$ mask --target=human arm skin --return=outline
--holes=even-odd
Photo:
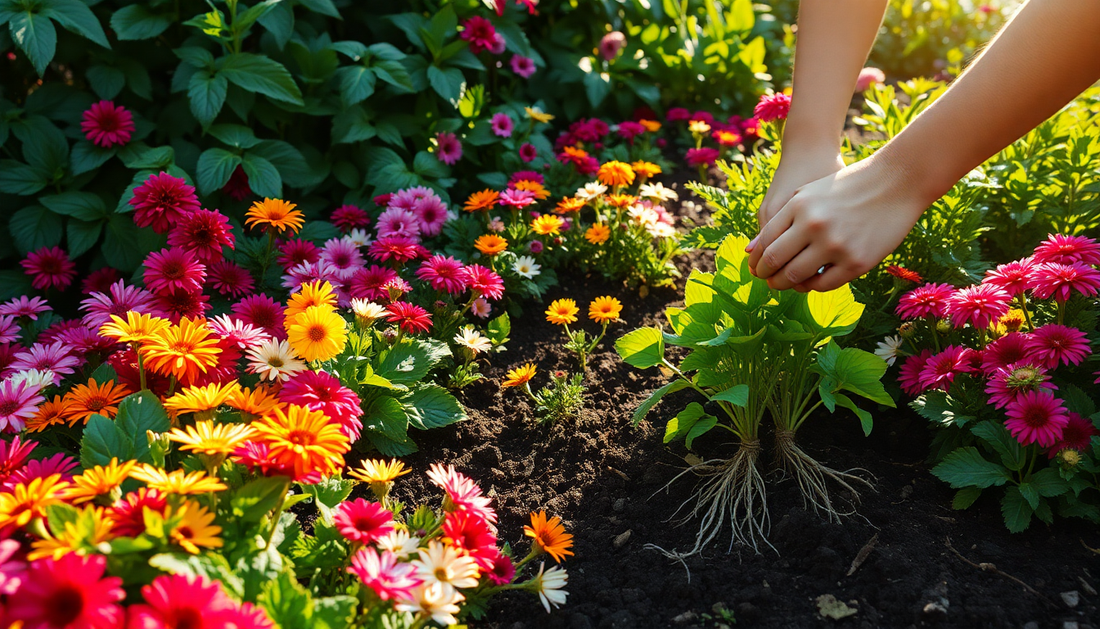
[[[1100,0],[1029,0],[1009,22],[970,68],[935,102],[873,156],[800,188],[786,205],[764,226],[751,251],[749,266],[775,289],[832,290],[869,271],[900,244],[926,208],[951,188],[962,176],[1042,122],[1100,78]],[[815,274],[823,266],[828,267],[822,275]]]
[[[798,188],[840,170],[845,166],[840,154],[841,137],[854,86],[873,43],[887,6],[887,0],[802,0],[799,9],[791,109],[785,124],[781,162],[757,213],[761,228],[792,198]]]

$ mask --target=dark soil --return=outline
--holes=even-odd
[[[952,490],[931,475],[925,462],[930,436],[926,421],[906,409],[878,411],[873,435],[865,439],[854,416],[813,417],[798,435],[809,454],[837,469],[863,468],[875,489],[864,493],[856,514],[836,525],[804,509],[797,487],[772,470],[768,476],[773,550],[728,549],[729,537],[715,541],[704,554],[681,565],[644,546],[684,550],[692,547],[697,521],[680,526],[668,520],[690,493],[694,477],[684,477],[665,492],[661,489],[687,466],[683,445],[663,446],[664,422],[692,398],[690,392],[677,393],[656,407],[642,424],[632,427],[631,414],[650,392],[667,382],[656,369],[641,371],[624,364],[613,351],[613,340],[634,327],[663,323],[663,308],[679,299],[682,287],[655,290],[646,295],[591,277],[570,279],[563,274],[562,284],[547,298],[572,297],[584,309],[591,298],[610,293],[624,303],[623,319],[589,363],[587,406],[578,418],[547,425],[539,422],[524,393],[499,387],[506,371],[530,360],[540,368],[533,385],[543,386],[554,369],[576,371],[575,357],[563,350],[561,331],[531,310],[514,328],[508,350],[483,367],[486,378],[467,387],[460,396],[471,418],[450,428],[417,434],[421,452],[405,460],[416,471],[398,484],[398,498],[439,500],[422,475],[433,462],[449,463],[476,480],[494,500],[500,515],[500,535],[523,556],[530,548],[521,531],[533,509],[559,515],[575,537],[575,556],[565,563],[569,576],[567,605],[548,615],[528,593],[495,598],[487,618],[470,625],[495,629],[571,628],[720,627],[724,607],[740,627],[1100,627],[1100,557],[1083,546],[1100,547],[1100,530],[1079,520],[1060,520],[1050,527],[1037,521],[1023,534],[1011,535],[1004,528],[997,502],[990,496],[964,512],[951,510]],[[831,594],[859,612],[838,622],[820,617],[815,598]],[[736,448],[714,430],[694,445],[703,458],[732,456]],[[851,577],[847,574],[861,548],[877,536],[875,547]],[[710,266],[709,254],[693,254],[681,267]],[[1062,598],[1075,591],[1079,601],[1072,609]],[[1038,594],[1029,592],[1007,574],[1031,586]]]

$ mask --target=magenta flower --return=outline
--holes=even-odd
[[[163,173],[150,175],[141,185],[134,189],[129,204],[134,207],[134,221],[138,227],[151,227],[155,232],[163,234],[179,223],[187,216],[201,208],[193,188],[182,179]]]
[[[520,209],[526,207],[535,203],[536,197],[534,192],[509,188],[502,193],[499,200],[500,206]]]
[[[446,292],[450,294],[458,294],[466,291],[469,276],[463,264],[452,257],[447,257],[440,255],[434,255],[423,263],[417,271],[416,276],[420,279],[429,283],[433,289]]]
[[[385,297],[386,293],[382,287],[391,280],[397,277],[397,272],[387,267],[373,265],[356,272],[348,282],[348,289],[352,298],[375,300]]]
[[[343,433],[353,442],[359,438],[362,425],[360,417],[363,413],[360,399],[354,391],[342,385],[339,379],[327,373],[307,370],[293,375],[283,386],[279,394],[280,400],[288,404],[296,404],[323,413],[334,422],[340,424]]]
[[[37,445],[36,441],[21,441],[20,436],[15,436],[11,442],[0,440],[0,483],[5,483],[13,473],[22,468]]]
[[[970,287],[959,289],[947,301],[947,310],[955,326],[962,327],[969,323],[976,328],[983,329],[987,328],[991,322],[998,320],[1008,312],[1011,296],[1005,291],[990,284],[980,284]]]
[[[512,72],[525,79],[530,78],[536,71],[536,67],[533,59],[517,54],[512,57],[509,63]]]
[[[20,337],[21,329],[17,322],[15,317],[11,315],[4,315],[0,317],[0,344],[9,344],[18,341]]]
[[[1033,359],[1049,369],[1056,369],[1060,364],[1071,365],[1078,365],[1092,352],[1086,334],[1078,329],[1056,324],[1048,324],[1038,328],[1029,335],[1027,349]]]
[[[198,209],[187,216],[169,232],[167,243],[172,247],[181,248],[193,254],[198,261],[208,266],[223,259],[223,245],[234,249],[235,239],[227,217],[214,210]]]
[[[18,317],[26,317],[32,320],[37,320],[39,314],[52,310],[52,308],[44,298],[38,297],[29,298],[25,295],[10,300],[0,305],[0,315],[10,315]]]
[[[396,555],[386,550],[380,554],[373,548],[360,549],[352,558],[351,565],[347,568],[348,572],[355,575],[383,601],[392,600],[411,600],[413,590],[422,582],[417,576],[417,567],[410,563],[398,562]]]
[[[83,113],[81,127],[87,139],[100,147],[107,148],[124,145],[129,142],[135,129],[132,114],[126,109],[107,100],[103,100],[94,104]]]
[[[71,552],[58,559],[46,558],[37,560],[31,564],[18,591],[8,601],[5,620],[22,622],[25,627],[45,628],[113,629],[120,626],[124,617],[123,609],[117,604],[125,597],[120,577],[105,577],[106,559],[99,555],[82,556]]]
[[[118,271],[110,267],[101,267],[93,271],[82,281],[82,288],[84,293],[99,292],[104,292],[115,282],[120,278]]]
[[[1063,428],[1062,435],[1058,442],[1051,447],[1048,453],[1051,458],[1057,455],[1060,451],[1068,449],[1084,452],[1091,448],[1091,441],[1093,437],[1100,436],[1100,432],[1095,427],[1091,421],[1074,412],[1067,412],[1067,422]]]
[[[177,246],[150,253],[145,260],[144,281],[147,289],[158,295],[178,291],[201,292],[206,276],[206,267],[190,252]]]
[[[82,320],[85,325],[97,331],[104,324],[110,321],[110,316],[114,315],[125,318],[125,313],[132,310],[144,314],[157,314],[153,295],[147,291],[137,286],[128,286],[121,280],[117,280],[105,293],[99,292],[93,292],[81,302],[79,309],[85,312]]]
[[[687,121],[691,119],[692,114],[688,109],[679,107],[669,109],[666,115],[666,121],[670,122]]]
[[[412,303],[398,301],[387,306],[386,320],[391,323],[398,324],[403,331],[410,334],[430,331],[432,324],[432,316],[423,308]]]
[[[474,517],[491,524],[497,523],[497,514],[490,506],[491,501],[488,497],[484,496],[482,491],[473,480],[461,473],[456,471],[452,464],[445,467],[440,463],[431,464],[427,477],[432,483],[443,489],[449,499],[454,511],[463,511]]]
[[[1051,447],[1062,438],[1064,428],[1068,422],[1067,412],[1061,401],[1055,398],[1049,391],[1035,390],[1022,393],[1007,406],[1005,426],[1009,431],[1021,444],[1026,446],[1036,443],[1043,447]]]
[[[1100,290],[1100,272],[1095,269],[1080,262],[1074,262],[1070,264],[1064,264],[1050,262],[1038,264],[1035,268],[1033,276],[1033,295],[1040,299],[1048,299],[1052,297],[1059,302],[1068,301],[1074,291],[1086,296],[1096,296]]]
[[[160,293],[155,298],[157,307],[173,324],[178,324],[181,318],[190,318],[205,317],[206,312],[212,308],[208,296],[199,291],[193,292],[185,290],[177,290],[172,292]]]
[[[791,102],[791,98],[787,94],[780,92],[781,93],[768,94],[762,95],[754,110],[754,117],[763,122],[769,122],[786,119],[789,113]]]
[[[469,287],[479,296],[484,297],[494,301],[498,300],[504,295],[504,285],[503,281],[499,275],[493,271],[480,265],[473,264],[466,267],[469,278]]]
[[[377,239],[368,250],[368,254],[376,260],[382,262],[392,260],[397,263],[401,264],[427,255],[428,251],[414,239],[403,235],[392,235]]]
[[[220,582],[211,580],[203,576],[174,574],[159,576],[141,589],[145,604],[135,604],[128,609],[130,627],[168,628],[193,627],[219,627],[238,626],[229,624],[237,605],[225,593]]]
[[[420,222],[418,216],[410,209],[408,210],[396,207],[390,207],[379,216],[375,226],[378,238],[396,235],[400,235],[412,238],[418,237],[420,233]]]
[[[254,287],[254,282],[252,277],[246,269],[229,260],[222,260],[212,265],[208,270],[208,281],[221,295],[234,298],[239,298],[251,293]]]
[[[486,18],[479,16],[473,16],[467,20],[462,24],[463,28],[459,38],[468,42],[471,50],[474,54],[478,54],[485,50],[488,50],[494,47],[496,35],[496,30],[492,23]]]
[[[334,210],[330,220],[343,234],[347,234],[352,230],[356,228],[364,228],[370,224],[370,216],[362,209],[354,205],[345,204]]]
[[[520,181],[532,181],[541,184],[545,184],[545,178],[541,173],[531,170],[533,171],[517,171],[512,174],[509,179],[509,186],[513,186]]]
[[[54,386],[59,385],[63,376],[72,374],[78,366],[84,362],[83,358],[75,356],[70,353],[70,348],[60,341],[56,341],[48,344],[36,343],[26,350],[15,354],[14,359],[4,372],[5,377],[11,374],[32,369],[53,371],[54,375]]]
[[[1024,292],[1032,287],[1032,277],[1035,264],[1033,259],[1030,257],[997,266],[994,270],[987,271],[982,283],[992,285],[1002,289],[1014,297]]]
[[[419,221],[420,233],[426,237],[433,237],[440,234],[448,218],[447,206],[437,195],[433,194],[413,201],[413,211]]]
[[[626,37],[621,31],[614,31],[604,35],[598,45],[599,52],[604,60],[609,61],[615,59],[626,44]]]
[[[1034,251],[1035,262],[1042,263],[1050,262],[1064,264],[1080,263],[1090,265],[1100,265],[1100,243],[1088,237],[1057,234],[1049,234],[1047,240],[1038,245]]]
[[[436,139],[438,147],[437,155],[439,160],[448,165],[452,165],[462,158],[463,153],[462,144],[454,133],[446,132],[442,132],[436,134]]]
[[[54,287],[63,290],[71,284],[76,274],[76,267],[64,250],[59,247],[43,247],[28,254],[27,258],[19,262],[26,274],[32,278],[32,287],[39,290],[44,290]]]
[[[524,143],[519,150],[519,156],[524,163],[529,163],[533,161],[537,158],[537,150],[535,146],[529,143]]]
[[[0,594],[12,596],[21,586],[28,565],[17,557],[22,545],[18,541],[11,539],[0,540]]]
[[[210,328],[230,345],[235,347],[239,350],[248,350],[271,340],[271,336],[263,330],[227,314],[222,314],[212,318],[207,322]]]
[[[279,246],[279,250],[280,254],[277,261],[285,270],[304,263],[310,263],[317,262],[320,258],[320,249],[310,241],[299,239],[290,239]]]
[[[504,138],[511,137],[514,129],[514,122],[508,114],[504,113],[497,113],[492,116],[491,121],[491,129],[494,135]]]
[[[897,313],[902,319],[909,320],[927,317],[944,318],[947,314],[948,300],[955,294],[955,288],[948,284],[938,284],[930,283],[910,291],[902,296],[896,309]]]
[[[251,295],[237,302],[231,308],[232,314],[243,322],[263,330],[270,335],[279,339],[286,339],[286,334],[284,328],[284,309],[280,304],[263,293]]]
[[[1025,360],[1031,355],[1028,346],[1029,340],[1027,335],[1017,332],[1011,332],[988,344],[982,354],[982,370],[988,374],[996,370]]]
[[[60,475],[62,480],[70,481],[80,465],[75,459],[63,453],[57,453],[49,457],[30,461],[25,466],[11,474],[4,482],[3,487],[8,490],[19,484],[25,484],[39,478],[46,478],[55,474]]]
[[[322,249],[319,262],[323,264],[328,264],[336,270],[341,283],[352,276],[355,272],[364,266],[364,258],[356,244],[341,238],[334,238],[327,241]]]
[[[336,506],[333,513],[333,521],[338,532],[350,541],[365,544],[369,544],[384,536],[395,529],[393,514],[377,502],[369,502],[360,498],[353,501],[344,502]]]
[[[507,556],[497,550],[491,558],[492,565],[484,573],[491,583],[495,585],[504,585],[512,582],[515,576],[515,567],[510,557]]]
[[[624,121],[618,125],[618,134],[625,139],[628,143],[632,145],[636,136],[643,134],[646,130],[642,124],[634,121]]]
[[[973,371],[973,366],[971,361],[973,351],[968,348],[957,346],[948,346],[941,352],[929,357],[920,374],[919,381],[923,390],[938,389],[946,391],[954,381],[956,376]]]
[[[1006,367],[996,369],[990,376],[985,391],[989,397],[989,403],[999,409],[1005,408],[1023,392],[1042,389],[1057,390],[1056,386],[1050,382],[1050,377],[1043,367],[1024,362],[1012,364]]]
[[[719,150],[709,147],[692,148],[687,151],[685,159],[690,166],[708,166],[714,164],[720,155]]]

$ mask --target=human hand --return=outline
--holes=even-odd
[[[818,150],[792,150],[784,152],[780,162],[758,211],[759,226],[761,230],[771,219],[793,196],[800,187],[842,170],[845,166],[841,154],[834,148],[826,148]]]
[[[749,265],[755,275],[768,281],[770,287],[781,290],[793,288],[801,292],[832,290],[867,272],[892,252],[904,239],[929,203],[916,192],[920,187],[908,185],[898,173],[881,166],[871,157],[799,188],[792,197],[767,223],[749,247]],[[821,274],[816,273],[823,266],[826,270]]]

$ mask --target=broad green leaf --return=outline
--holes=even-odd
[[[123,7],[113,12],[110,19],[111,26],[121,40],[138,40],[154,38],[164,32],[173,22],[172,16],[166,12],[155,12],[140,2]]]
[[[612,88],[610,77],[607,73],[603,73],[595,71],[590,71],[584,75],[583,83],[589,103],[594,108],[598,108],[611,92]]]
[[[681,390],[690,386],[687,382],[681,379],[677,379],[670,382],[656,390],[635,410],[632,419],[633,424],[637,425],[648,413],[665,395]]]
[[[238,155],[227,150],[219,148],[209,148],[200,155],[197,166],[197,180],[200,193],[204,195],[209,195],[225,186],[237,166],[242,165],[242,158]]]
[[[353,143],[372,139],[376,134],[376,129],[371,123],[371,116],[364,107],[356,105],[349,108],[333,117],[332,124],[332,141],[337,144],[346,143]]]
[[[888,367],[885,361],[873,354],[857,348],[845,348],[841,350],[826,351],[837,346],[830,341],[825,350],[818,353],[819,359],[827,359],[824,364],[819,360],[818,366],[827,378],[831,390],[846,390],[882,405],[894,407],[894,401],[885,390],[881,380]]]
[[[663,443],[668,443],[675,440],[684,439],[686,447],[690,449],[693,440],[706,433],[716,425],[717,418],[704,412],[703,408],[700,404],[692,402],[683,410],[667,422]]]
[[[232,53],[219,60],[220,65],[219,76],[223,76],[231,82],[246,90],[257,92],[277,100],[297,105],[304,105],[301,92],[291,75],[283,65],[265,56],[251,53]]]
[[[1029,526],[1034,510],[1018,487],[1012,485],[1006,489],[1001,506],[1002,513],[1006,526],[1011,533],[1018,533],[1023,531]]]
[[[25,254],[43,247],[51,247],[59,244],[63,233],[62,226],[62,217],[41,206],[35,205],[23,208],[12,214],[8,226],[8,230],[18,251]]]
[[[842,336],[851,332],[859,321],[864,309],[864,305],[857,303],[848,284],[832,291],[824,292],[812,291],[806,295],[806,316],[799,317],[800,322],[817,332],[820,338],[828,336]]]
[[[0,192],[9,194],[25,196],[32,195],[43,189],[49,182],[49,176],[41,169],[35,168],[17,161],[4,159],[0,161]]]
[[[432,65],[427,68],[427,76],[431,86],[439,96],[456,107],[466,88],[466,83],[461,70],[454,68],[442,68]]]
[[[858,407],[850,398],[843,394],[837,393],[831,395],[836,404],[840,406],[848,409],[855,413],[859,419],[865,436],[871,433],[873,426],[873,419],[870,413]]]
[[[216,118],[224,105],[228,88],[228,79],[221,71],[215,74],[204,68],[195,72],[191,77],[188,92],[191,112],[202,125],[208,125]]]
[[[81,0],[47,0],[43,3],[46,7],[40,14],[52,19],[69,31],[82,36],[105,48],[111,48],[104,31],[99,21],[86,3]]]
[[[343,479],[338,476],[333,476],[314,484],[298,484],[305,494],[312,496],[324,523],[330,525],[332,524],[332,512],[335,507],[348,498],[357,483],[353,480]]]
[[[1029,483],[1039,495],[1045,498],[1053,498],[1067,493],[1071,491],[1071,487],[1070,482],[1063,478],[1057,469],[1053,467],[1047,467],[1031,475],[1028,479]]]
[[[9,27],[12,39],[27,56],[39,75],[43,75],[49,63],[54,57],[57,39],[56,30],[52,22],[40,13],[33,13],[29,11],[22,11],[12,16],[9,21]]]
[[[952,507],[957,510],[963,510],[969,508],[980,496],[982,492],[982,488],[972,487],[966,487],[958,491],[953,499]]]
[[[616,350],[625,362],[635,367],[644,369],[661,364],[664,358],[664,341],[662,332],[655,328],[642,328],[622,336],[615,344]]]
[[[101,234],[104,223],[103,221],[84,221],[76,219],[70,219],[66,226],[66,247],[69,257],[75,258],[92,249],[98,241]]]
[[[76,218],[85,221],[92,221],[109,218],[111,214],[101,197],[92,193],[71,191],[58,194],[40,197],[38,201],[47,208],[55,213]]]
[[[155,170],[165,169],[174,163],[175,151],[171,146],[150,147],[143,144],[137,145],[128,145],[119,152],[119,156],[127,168],[138,170],[146,169]]]
[[[421,381],[435,365],[450,353],[445,345],[442,349],[423,340],[406,338],[402,343],[389,349],[384,352],[380,361],[375,367],[377,374],[395,383],[402,384],[412,384]]]
[[[277,476],[275,477],[263,477],[250,481],[233,492],[230,502],[234,517],[244,522],[259,522],[275,507],[279,500],[285,494],[288,478]]]
[[[467,417],[465,411],[455,398],[444,388],[434,384],[421,384],[400,400],[404,405],[411,425],[422,430],[442,427],[460,421],[464,421]]]
[[[360,64],[344,67],[337,70],[335,77],[345,106],[350,106],[361,102],[371,96],[375,92],[376,76],[372,69]]]
[[[104,466],[109,464],[112,458],[117,458],[121,461],[133,460],[134,442],[128,434],[119,429],[111,419],[98,414],[93,414],[85,426],[81,441],[80,454],[81,465],[86,469],[97,465]],[[135,437],[146,443],[144,433]]]
[[[971,432],[976,436],[984,441],[1000,455],[1003,465],[1013,471],[1022,470],[1027,461],[1027,454],[1016,438],[1011,435],[1001,421],[982,421],[971,427]]]
[[[248,127],[242,125],[228,124],[218,124],[210,127],[207,131],[208,133],[223,143],[236,148],[243,149],[249,149],[255,146],[261,142],[255,135],[254,131]]]
[[[151,230],[138,228],[134,223],[132,217],[122,214],[114,214],[106,225],[105,235],[101,250],[108,264],[125,274],[132,273],[142,262],[149,253],[160,248],[164,243],[164,237],[156,234]]]
[[[748,404],[750,393],[749,385],[745,384],[739,384],[711,396],[711,399],[717,401],[723,401],[739,407],[744,407]]]
[[[383,435],[388,439],[396,443],[402,443],[408,439],[409,418],[402,403],[394,397],[383,396],[376,399],[362,417],[364,428],[368,431],[374,431]]]
[[[113,148],[106,148],[100,147],[85,139],[76,142],[72,149],[70,156],[72,173],[77,175],[92,171],[106,162],[118,152]]]
[[[125,86],[126,76],[121,69],[100,64],[96,64],[88,69],[85,76],[96,95],[103,99],[111,100],[115,98]]]
[[[967,446],[958,449],[949,454],[943,461],[932,469],[932,473],[955,489],[966,487],[973,487],[984,488],[1004,485],[1011,477],[1007,469],[1000,465],[987,460],[981,454],[975,447]]]
[[[255,194],[262,197],[278,198],[282,196],[282,179],[279,172],[271,162],[256,154],[245,152],[242,157],[242,166],[248,178],[250,187]]]
[[[115,421],[117,428],[124,434],[131,437],[133,444],[132,458],[145,462],[151,463],[147,432],[161,433],[166,432],[171,428],[171,423],[163,406],[154,394],[149,391],[142,391],[127,396],[119,405]]]

